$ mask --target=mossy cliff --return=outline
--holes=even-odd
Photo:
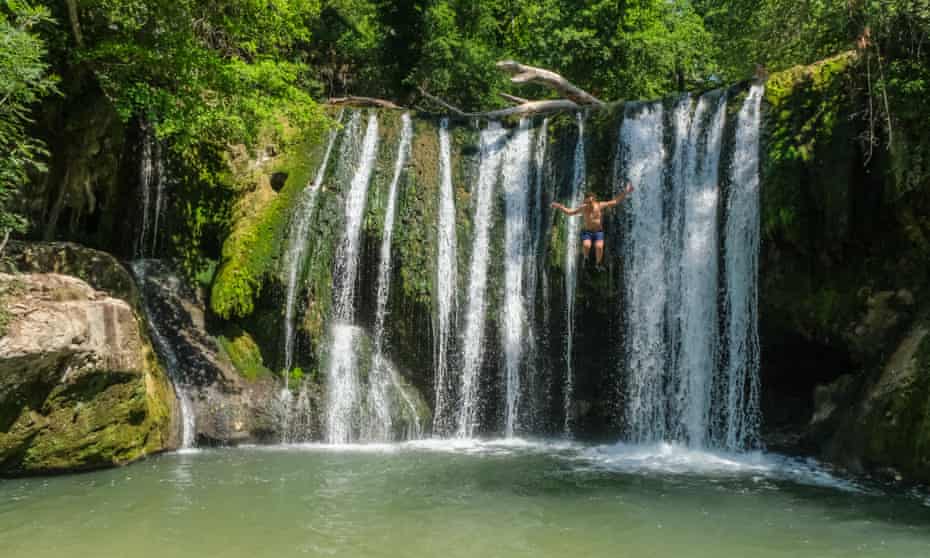
[[[930,478],[930,470],[920,447],[930,399],[921,387],[927,375],[915,337],[930,273],[930,254],[926,241],[930,220],[920,210],[930,203],[929,175],[918,165],[905,175],[900,172],[902,158],[928,152],[919,142],[889,150],[882,145],[882,137],[872,137],[876,124],[868,119],[868,86],[860,54],[851,52],[815,64],[772,75],[767,84],[763,169],[763,247],[761,259],[760,306],[763,348],[763,390],[768,428],[775,444],[790,442],[792,433],[808,432],[799,439],[806,451],[821,451],[833,460],[857,469],[898,468],[912,478]],[[907,360],[909,382],[884,391],[876,386],[888,385],[889,369],[899,370]],[[919,125],[904,110],[892,117],[899,130],[914,130]],[[842,394],[845,413],[834,414],[829,407]],[[814,387],[835,382],[828,392],[820,388],[815,416]],[[903,345],[911,347],[910,356],[902,356]],[[813,417],[812,428],[804,426]]]

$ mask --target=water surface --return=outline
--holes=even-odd
[[[696,452],[665,445],[590,447],[553,443],[456,441],[374,446],[297,446],[203,451],[160,456],[124,469],[55,478],[0,481],[0,548],[5,558],[88,557],[272,557],[295,556],[379,557],[429,556],[456,557],[731,557],[930,556],[930,507],[913,495],[896,494],[838,479],[814,464],[761,454],[742,456]]]

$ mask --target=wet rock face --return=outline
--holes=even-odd
[[[918,321],[901,340],[896,349],[877,371],[865,377],[844,376],[832,384],[817,389],[817,409],[811,425],[812,432],[826,456],[856,472],[874,472],[891,480],[909,479],[930,482],[930,324]]]
[[[125,301],[110,297],[77,278],[54,274],[0,275],[0,289],[5,326],[0,343],[0,475],[34,474],[91,469],[128,463],[143,456],[173,447],[176,442],[174,433],[175,399],[169,384],[142,332],[131,306]]]
[[[250,378],[243,377],[217,339],[209,332],[203,296],[199,290],[193,288],[175,274],[168,266],[156,261],[144,261],[145,273],[138,277],[146,309],[177,357],[179,370],[173,372],[189,393],[195,416],[196,440],[199,445],[223,445],[275,441],[280,440],[279,421],[275,415],[274,401],[279,389],[277,381],[268,373]]]

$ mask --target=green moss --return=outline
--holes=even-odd
[[[768,105],[763,173],[764,178],[762,227],[766,238],[781,237],[799,246],[807,246],[812,228],[824,227],[829,236],[838,238],[847,232],[849,210],[846,189],[834,186],[849,174],[855,130],[848,116],[854,112],[850,85],[851,69],[857,58],[856,52],[848,52],[810,66],[801,66],[771,75],[766,85],[765,99]]]
[[[120,371],[88,370],[67,382],[41,387],[43,379],[36,377],[31,388],[36,395],[5,430],[0,432],[0,474],[42,473],[84,470],[124,464],[168,448],[176,431],[173,421],[174,393],[163,370],[159,366],[150,347],[144,347],[144,369],[140,371]]]
[[[229,326],[225,334],[219,336],[218,340],[221,347],[240,374],[247,379],[252,381],[273,374],[265,365],[260,348],[249,333],[235,326]]]
[[[302,144],[276,164],[268,173],[248,178],[257,182],[259,186],[241,201],[237,210],[238,218],[231,234],[223,245],[222,262],[212,286],[210,303],[212,311],[225,319],[248,316],[254,311],[256,300],[260,294],[267,278],[277,271],[279,261],[286,238],[286,231],[291,208],[297,196],[307,185],[311,179],[320,158],[320,142],[313,141]],[[287,181],[280,193],[273,193],[267,181],[269,175],[278,172],[287,173]]]

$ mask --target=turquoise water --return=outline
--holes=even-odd
[[[567,444],[426,442],[396,446],[340,447],[311,446],[217,450],[159,456],[124,469],[55,478],[0,481],[0,557],[21,557],[280,557],[289,556],[368,557],[731,557],[930,556],[930,506],[915,495],[895,494],[837,479],[810,463],[767,455],[735,456],[693,452],[669,446],[637,447],[584,447]]]

